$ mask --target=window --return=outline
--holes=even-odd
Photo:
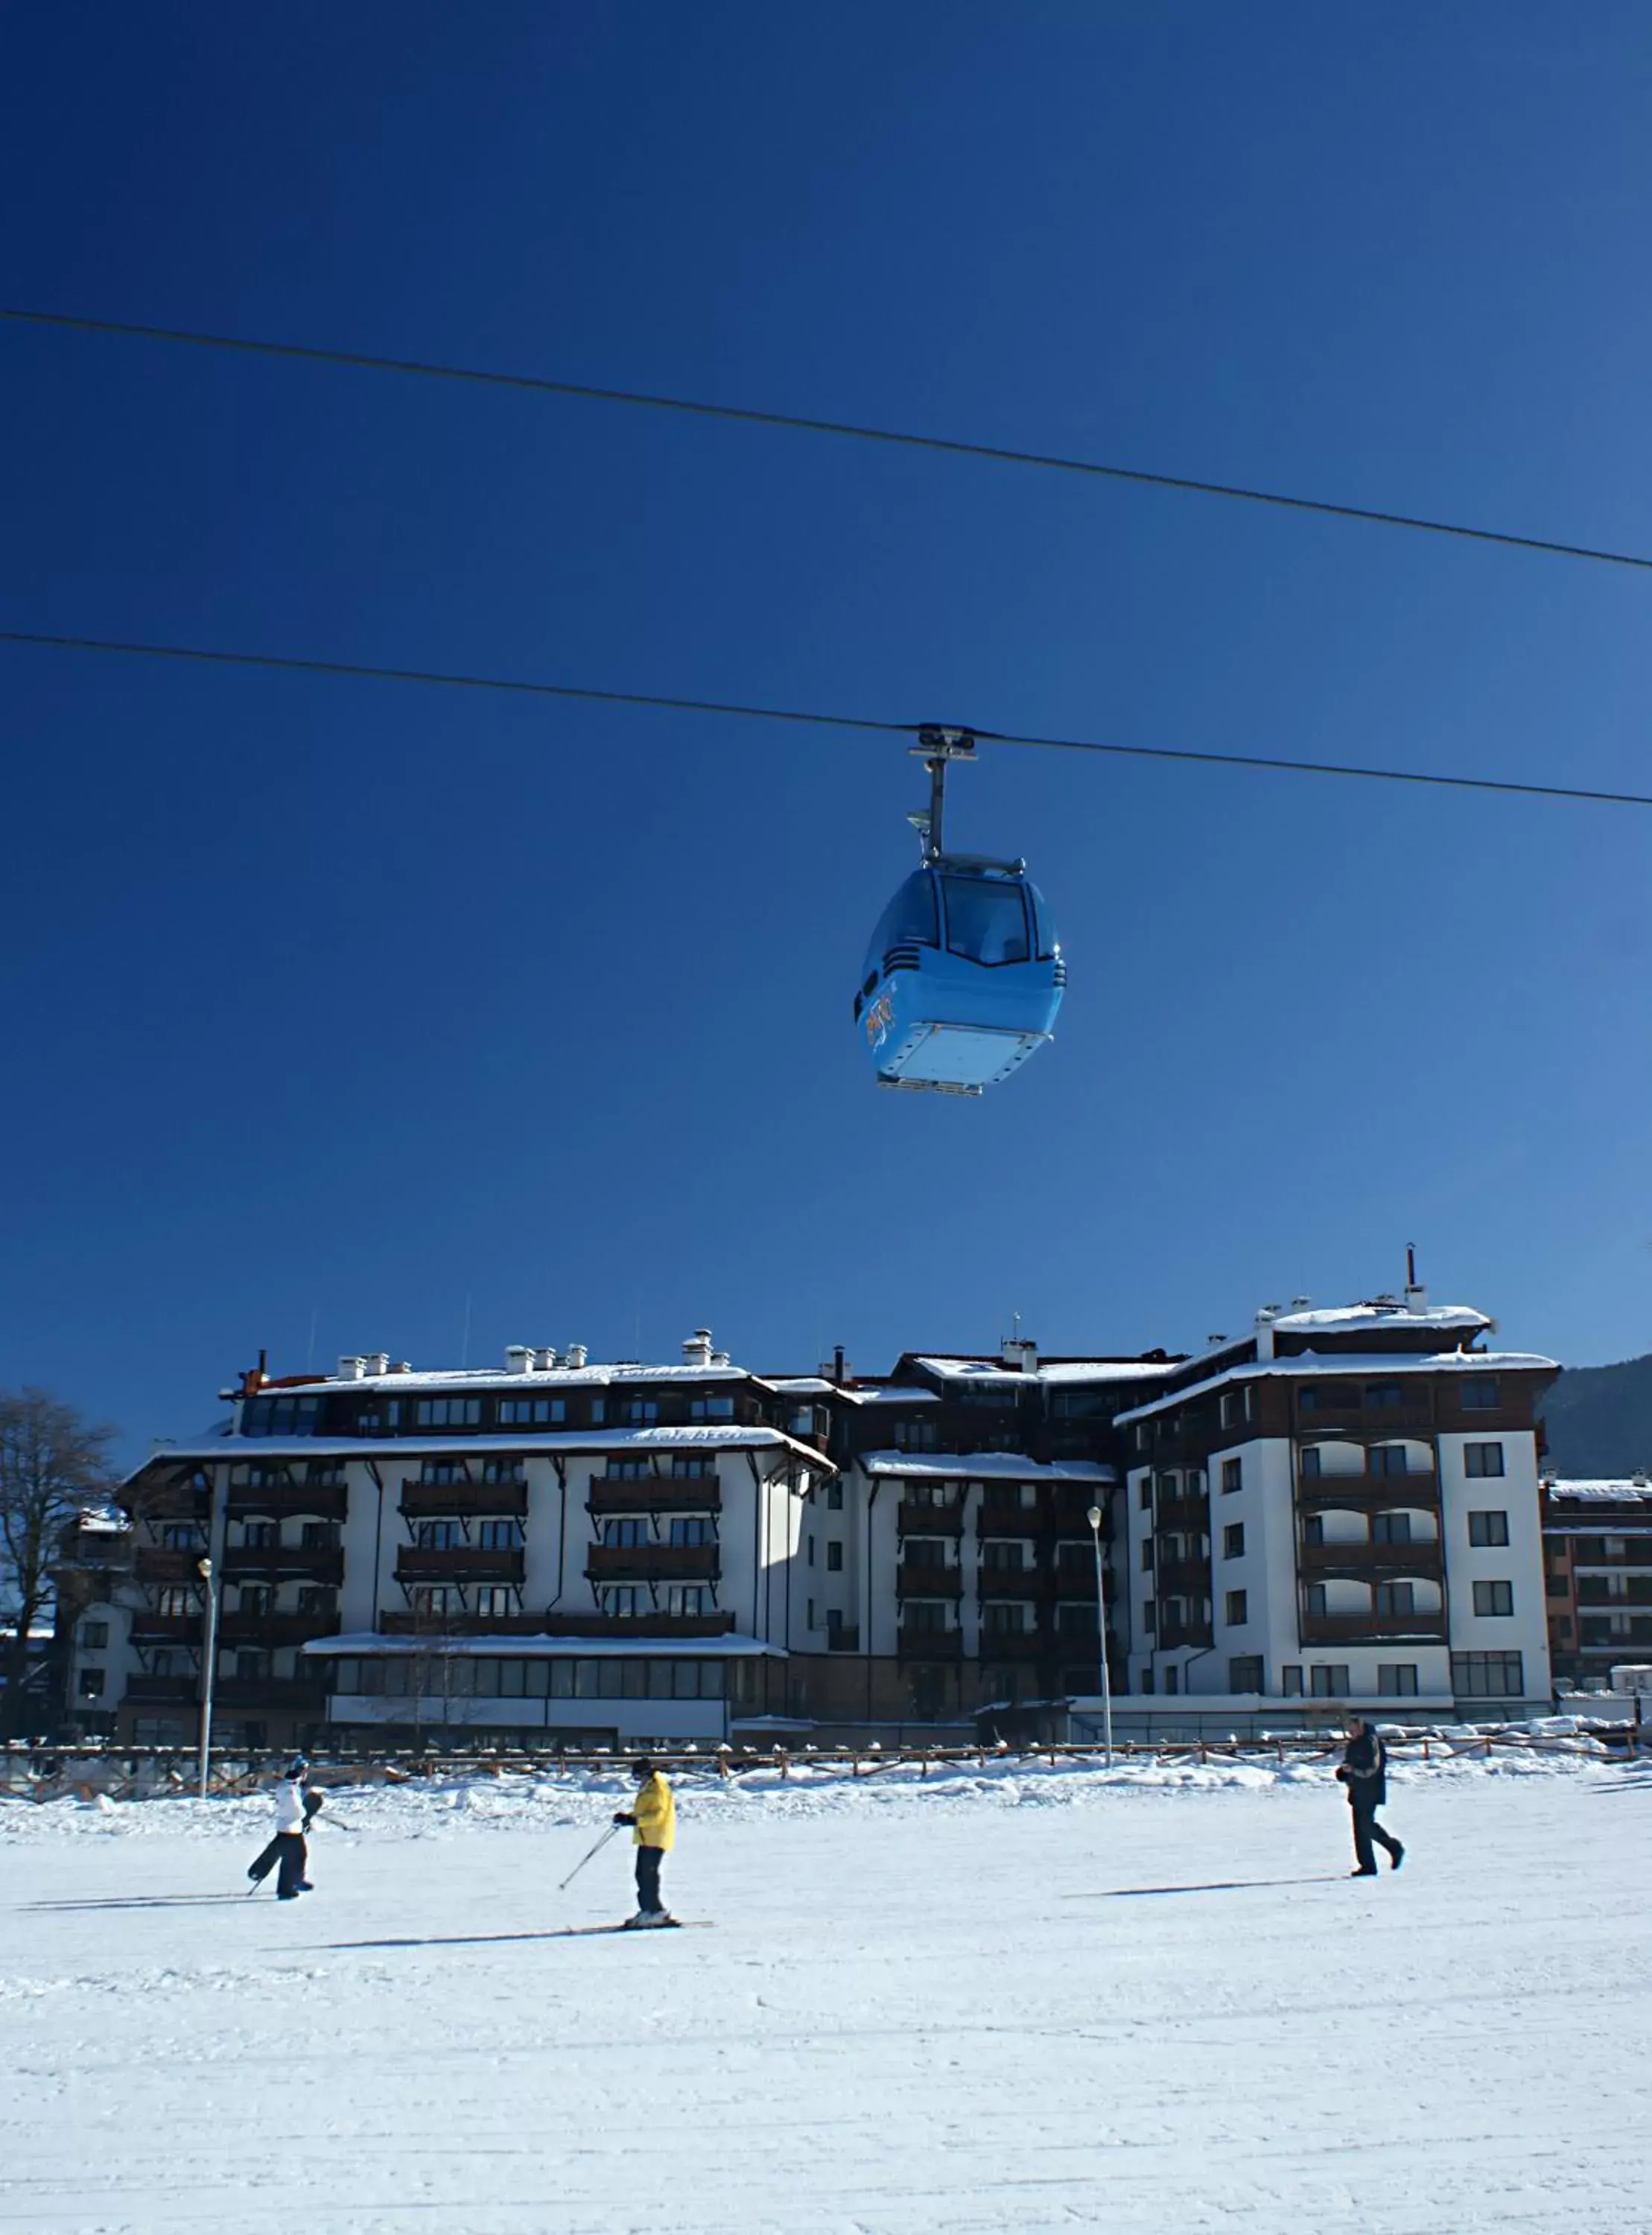
[[[1570,1585],[1565,1571],[1551,1571],[1546,1578],[1546,1591],[1548,1596],[1564,1599],[1570,1596]]]
[[[1478,1616],[1512,1616],[1513,1612],[1512,1583],[1505,1580],[1475,1581],[1472,1587],[1474,1614]]]
[[[1318,1480],[1322,1475],[1322,1454],[1320,1447],[1315,1444],[1302,1447],[1299,1458],[1299,1475],[1303,1478]]]
[[[715,1460],[704,1455],[679,1455],[672,1457],[670,1470],[671,1477],[677,1479],[715,1479],[716,1471]]]
[[[1404,1544],[1412,1542],[1412,1515],[1405,1511],[1375,1513],[1372,1517],[1370,1527],[1371,1543],[1377,1544]]]
[[[806,1627],[811,1630],[819,1627],[817,1617],[817,1603],[813,1597],[806,1600]]]
[[[1288,1697],[1301,1697],[1303,1693],[1303,1673],[1301,1665],[1286,1664],[1281,1668],[1282,1695]]]
[[[1518,1698],[1524,1695],[1523,1659],[1518,1652],[1453,1653],[1450,1659],[1453,1692],[1460,1698]]]
[[[828,1511],[842,1511],[844,1504],[844,1486],[841,1479],[833,1479],[827,1486],[826,1505]]]
[[[841,1572],[843,1566],[843,1543],[839,1540],[828,1540],[826,1546],[826,1568],[829,1572]]]
[[[1179,1494],[1181,1486],[1179,1477],[1174,1471],[1165,1471],[1159,1474],[1156,1478],[1156,1493],[1159,1499],[1173,1498]]]
[[[674,1517],[669,1523],[669,1541],[673,1547],[691,1547],[715,1545],[718,1542],[715,1524],[708,1517]]]
[[[1206,1489],[1206,1480],[1205,1471],[1202,1468],[1189,1468],[1185,1480],[1186,1491],[1190,1496],[1205,1494]]]
[[[1151,1513],[1153,1506],[1153,1492],[1151,1475],[1144,1475],[1139,1486],[1139,1507],[1140,1511]]]
[[[1098,1637],[1098,1614],[1094,1599],[1088,1601],[1057,1603],[1055,1622],[1057,1635],[1068,1644],[1093,1641]]]
[[[826,1610],[826,1626],[829,1633],[839,1633],[846,1626],[842,1609],[834,1606]]]
[[[654,1476],[652,1461],[647,1458],[611,1458],[607,1465],[604,1478],[609,1480],[637,1481],[652,1479]]]
[[[420,1427],[460,1427],[479,1426],[481,1415],[480,1399],[454,1397],[419,1399],[415,1406],[415,1423]]]
[[[589,1399],[589,1417],[591,1426],[600,1426],[604,1423],[607,1414],[606,1398],[596,1394]]]
[[[338,1549],[341,1540],[340,1524],[332,1522],[314,1521],[303,1524],[301,1533],[301,1549],[309,1551],[323,1551]]]
[[[1243,1489],[1243,1461],[1238,1457],[1223,1460],[1221,1472],[1221,1489],[1223,1494],[1231,1494]]]
[[[416,1616],[441,1617],[448,1613],[454,1595],[447,1585],[434,1586],[426,1585],[415,1588],[412,1594],[412,1608]]]
[[[1229,1662],[1229,1691],[1233,1694],[1261,1694],[1264,1689],[1263,1659],[1259,1655],[1232,1656]]]
[[[1466,1444],[1464,1450],[1466,1476],[1471,1478],[1502,1478],[1505,1474],[1504,1445],[1498,1442],[1477,1442]]]
[[[500,1426],[524,1425],[545,1426],[564,1423],[566,1419],[566,1402],[562,1398],[535,1398],[532,1399],[501,1399],[499,1403],[498,1419]]]
[[[264,1550],[278,1549],[280,1543],[279,1524],[271,1520],[244,1523],[241,1532],[241,1544],[244,1548]]]
[[[513,1485],[522,1482],[524,1462],[518,1458],[492,1458],[484,1460],[480,1465],[480,1478],[485,1485]]]
[[[101,1668],[82,1668],[78,1674],[78,1695],[83,1699],[95,1699],[103,1696],[106,1682],[106,1672]]]
[[[1028,1609],[1024,1602],[1015,1601],[992,1601],[983,1609],[982,1623],[983,1633],[996,1635],[1023,1634],[1029,1626],[1027,1618]]]
[[[1309,1616],[1323,1617],[1328,1610],[1326,1586],[1321,1583],[1306,1585],[1303,1593],[1304,1611]]]
[[[1377,1675],[1379,1693],[1390,1697],[1416,1697],[1419,1692],[1419,1670],[1415,1664],[1379,1665]]]
[[[911,1452],[935,1452],[939,1448],[939,1424],[930,1419],[899,1419],[895,1422],[892,1432],[893,1445],[897,1450]]]
[[[426,1519],[415,1523],[414,1542],[415,1549],[425,1551],[445,1550],[458,1547],[463,1542],[460,1524],[454,1519]]]
[[[1180,1668],[1176,1666],[1170,1666],[1165,1671],[1165,1691],[1167,1695],[1179,1695],[1180,1691]]]
[[[1144,1538],[1140,1549],[1140,1565],[1143,1571],[1152,1572],[1155,1563],[1155,1546],[1152,1538]]]
[[[690,1419],[696,1421],[706,1421],[731,1419],[735,1417],[735,1406],[733,1395],[714,1395],[696,1398],[691,1400],[689,1407]]]
[[[107,1621],[88,1620],[82,1623],[79,1635],[82,1647],[88,1649],[101,1649],[108,1647],[109,1637],[109,1626]]]
[[[1351,1690],[1348,1665],[1343,1664],[1323,1664],[1313,1667],[1309,1672],[1311,1696],[1318,1698],[1335,1698],[1346,1697]]]
[[[254,1583],[241,1586],[238,1596],[238,1611],[245,1616],[264,1616],[272,1610],[275,1595],[272,1585]]]
[[[1401,1384],[1395,1380],[1367,1384],[1362,1393],[1365,1407],[1376,1409],[1394,1408],[1402,1405],[1403,1394]]]
[[[1225,1621],[1229,1627],[1246,1626],[1248,1619],[1248,1593],[1243,1589],[1228,1591],[1225,1596]]]
[[[242,1407],[241,1434],[248,1438],[309,1435],[317,1432],[320,1403],[317,1396],[286,1397],[256,1397],[246,1399]]]
[[[1155,1671],[1150,1664],[1143,1668],[1140,1678],[1140,1689],[1143,1694],[1150,1696],[1154,1694],[1156,1682]]]
[[[170,1648],[161,1648],[149,1652],[147,1656],[147,1673],[161,1677],[171,1676],[174,1672],[174,1662],[176,1657]]]
[[[447,1485],[467,1482],[469,1478],[465,1463],[461,1460],[426,1458],[421,1464],[421,1478],[424,1484]]]
[[[1150,1598],[1144,1603],[1142,1612],[1142,1622],[1145,1633],[1150,1636],[1155,1635],[1157,1625],[1157,1604],[1155,1600]]]
[[[204,1530],[198,1524],[191,1523],[168,1523],[160,1529],[160,1542],[164,1548],[173,1550],[205,1552],[206,1546]]]
[[[1254,1415],[1254,1386],[1248,1383],[1223,1392],[1220,1401],[1219,1416],[1221,1427],[1226,1428],[1250,1419]]]
[[[906,1537],[902,1544],[901,1564],[906,1570],[940,1570],[947,1565],[946,1544],[944,1539],[914,1536]]]
[[[651,1531],[648,1521],[641,1517],[609,1517],[603,1524],[602,1542],[604,1547],[633,1548],[650,1543]]]
[[[1028,1565],[1025,1544],[1020,1539],[986,1539],[982,1544],[982,1563],[985,1570],[996,1576],[1008,1572],[1022,1572]]]
[[[1303,1412],[1344,1411],[1354,1409],[1357,1401],[1355,1392],[1346,1384],[1326,1380],[1303,1384],[1299,1392],[1299,1409]]]
[[[1410,1581],[1376,1583],[1374,1590],[1373,1605],[1374,1614],[1380,1617],[1409,1616],[1414,1612],[1414,1588]]]
[[[495,1617],[506,1616],[513,1612],[513,1594],[510,1587],[502,1585],[485,1585],[478,1588],[475,1593],[474,1610],[478,1616]]]
[[[1465,1377],[1462,1382],[1460,1402],[1463,1410],[1496,1411],[1499,1405],[1499,1383],[1495,1376]]]
[[[1023,888],[1018,882],[951,875],[944,877],[949,951],[989,967],[1028,960],[1030,947]]]
[[[666,1594],[666,1610],[669,1615],[681,1616],[701,1616],[712,1611],[710,1592],[704,1585],[676,1585],[668,1587]]]
[[[811,1534],[806,1539],[806,1563],[812,1568],[815,1563],[815,1537]],[[810,1626],[813,1626],[812,1620]]]
[[[1223,1531],[1223,1558],[1231,1559],[1244,1557],[1245,1550],[1245,1537],[1244,1524],[1240,1523],[1225,1525]]]
[[[1374,1445],[1368,1453],[1368,1470],[1372,1474],[1386,1476],[1404,1475],[1409,1472],[1408,1452],[1405,1445]]]
[[[606,1617],[632,1617],[643,1611],[643,1593],[635,1586],[608,1587],[599,1593],[599,1611]]]
[[[651,1398],[635,1397],[624,1399],[620,1405],[618,1417],[628,1425],[651,1425],[658,1421],[660,1409],[658,1400]]]
[[[300,1614],[312,1616],[331,1618],[336,1617],[337,1607],[337,1593],[329,1587],[307,1585],[300,1588],[297,1596],[297,1609]],[[243,1605],[246,1594],[243,1591]]]
[[[929,1634],[944,1631],[947,1626],[945,1602],[911,1600],[905,1603],[901,1612],[902,1627],[909,1632]]]
[[[1501,1510],[1470,1511],[1468,1517],[1469,1541],[1472,1547],[1505,1547],[1510,1543],[1507,1511]]]
[[[1323,1518],[1319,1515],[1306,1515],[1302,1519],[1302,1541],[1304,1546],[1319,1547],[1324,1543]]]
[[[246,1681],[261,1681],[268,1680],[271,1669],[271,1655],[264,1648],[244,1648],[237,1652],[235,1657],[235,1673],[238,1680]]]
[[[518,1526],[513,1520],[504,1518],[490,1518],[479,1521],[476,1530],[476,1542],[480,1549],[496,1550],[514,1549],[518,1542]]]
[[[199,1616],[202,1611],[201,1603],[196,1593],[186,1586],[172,1586],[160,1589],[156,1596],[156,1612],[165,1618],[176,1619]]]

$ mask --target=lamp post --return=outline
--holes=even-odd
[[[1092,1505],[1087,1516],[1092,1530],[1094,1556],[1105,1750],[1107,1766],[1113,1765],[1112,1708],[1107,1649],[1107,1626],[1100,1534],[1103,1515],[1100,1507]]]
[[[206,1596],[204,1657],[199,1725],[199,1796],[207,1798],[213,1694],[217,1655],[218,1598],[212,1558],[204,1556],[197,1563]]]

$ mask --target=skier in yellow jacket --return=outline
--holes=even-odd
[[[656,1927],[676,1923],[663,1906],[659,1882],[663,1858],[675,1845],[675,1800],[669,1782],[650,1760],[640,1758],[631,1763],[631,1773],[639,1784],[634,1811],[616,1812],[615,1825],[634,1826],[638,1912],[629,1923],[635,1927]]]

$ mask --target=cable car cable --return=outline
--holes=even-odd
[[[0,305],[0,319],[101,334],[624,405],[841,437],[1158,488],[1633,569],[1652,571],[1652,556],[1119,464],[842,421],[490,370]]]
[[[272,654],[0,629],[0,643],[323,677],[407,683],[436,687],[726,717],[738,719],[918,737],[931,724],[534,680]],[[1618,806],[1652,808],[1652,795],[1437,772],[1190,748],[1161,747],[1002,731],[968,724],[969,733],[982,742],[1009,746],[1382,782]]]

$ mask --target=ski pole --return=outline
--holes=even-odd
[[[559,1891],[565,1891],[578,1874],[613,1837],[620,1827],[617,1825],[611,1825],[562,1883]]]

